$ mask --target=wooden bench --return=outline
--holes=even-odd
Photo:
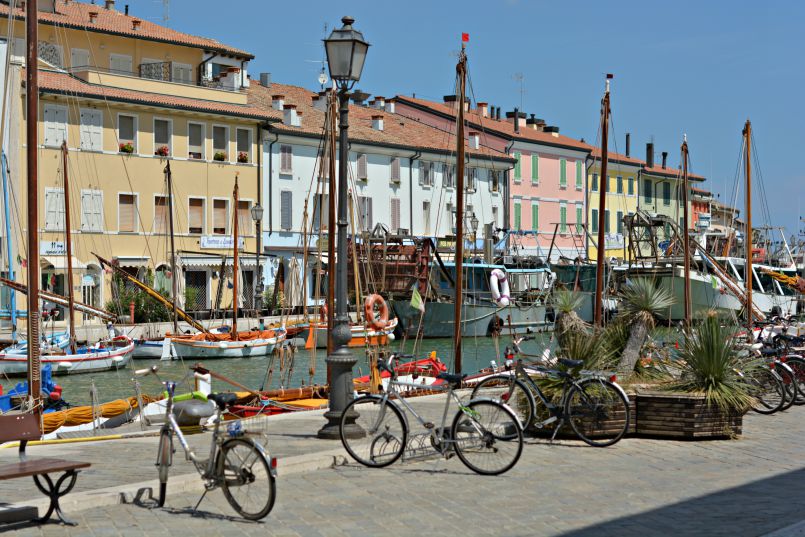
[[[76,524],[65,517],[59,504],[59,499],[70,492],[74,487],[79,469],[90,467],[90,463],[53,458],[29,458],[25,451],[28,440],[37,440],[41,437],[39,415],[30,413],[8,413],[0,416],[0,442],[19,441],[19,461],[0,465],[0,481],[32,476],[36,486],[44,494],[49,497],[50,502],[46,515],[33,519],[38,523],[48,522],[54,511],[63,524],[74,525]],[[55,482],[49,474],[61,474]]]

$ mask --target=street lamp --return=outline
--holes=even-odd
[[[335,262],[329,265],[330,277],[335,273],[335,312],[332,331],[333,352],[326,358],[329,382],[329,410],[324,415],[328,421],[318,432],[318,438],[340,439],[340,425],[343,412],[354,390],[352,373],[356,360],[347,346],[351,338],[351,331],[347,308],[347,245],[348,131],[349,91],[360,78],[369,45],[364,39],[362,33],[352,28],[354,19],[345,15],[342,19],[342,28],[334,30],[324,42],[331,79],[337,84],[339,99],[339,151],[337,235]],[[356,438],[365,435],[364,431],[354,423],[357,413],[345,426],[344,433],[346,437]]]
[[[264,290],[263,283],[263,275],[260,260],[260,255],[262,247],[262,237],[261,226],[264,210],[258,201],[251,208],[251,215],[256,227],[257,243],[257,255],[256,259],[257,271],[257,281],[255,287],[254,306],[259,316],[262,309],[262,295]]]
[[[474,212],[472,212],[470,220],[470,225],[472,232],[473,241],[473,245],[472,250],[474,256],[476,252],[477,238],[477,232],[479,221]]]

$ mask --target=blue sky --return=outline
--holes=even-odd
[[[683,132],[688,135],[693,171],[708,177],[708,187],[728,202],[734,184],[743,124],[747,117],[752,120],[771,222],[796,231],[799,215],[805,215],[805,174],[801,158],[805,132],[805,116],[802,112],[805,3],[792,1],[691,1],[659,2],[580,0],[490,0],[389,2],[381,0],[277,2],[273,0],[171,0],[169,25],[175,29],[211,37],[255,53],[250,72],[270,71],[275,81],[317,89],[325,22],[330,29],[349,13],[372,45],[359,89],[388,97],[402,93],[437,99],[453,90],[455,56],[461,32],[470,33],[468,53],[475,98],[509,110],[521,103],[520,85],[514,74],[523,73],[523,110],[560,127],[562,133],[594,142],[605,72],[615,73],[612,92],[615,149],[623,152],[625,132],[632,132],[632,155],[645,157],[645,143],[653,136],[657,152],[668,151],[670,164],[677,165]],[[162,15],[162,1],[128,0],[133,14],[160,23]],[[755,200],[755,222],[764,223],[758,185]]]

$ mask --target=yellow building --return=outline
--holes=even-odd
[[[628,237],[623,222],[623,217],[636,212],[638,207],[638,178],[643,162],[637,159],[616,153],[609,153],[607,160],[607,187],[605,221],[606,257],[624,260],[628,260]],[[588,259],[597,259],[598,251],[596,245],[598,234],[600,197],[602,189],[600,149],[592,152],[592,165],[588,166],[587,190],[588,194],[588,231],[591,235],[588,239]]]
[[[65,295],[64,173],[62,143],[66,143],[76,299],[102,307],[112,299],[111,276],[100,267],[92,252],[115,261],[132,274],[154,271],[157,286],[170,290],[169,219],[165,168],[169,165],[172,175],[175,246],[183,266],[179,287],[186,288],[187,310],[204,310],[214,306],[220,293],[220,307],[232,304],[228,272],[220,273],[224,255],[231,266],[233,218],[238,217],[244,263],[242,302],[248,309],[255,293],[257,240],[250,210],[260,199],[262,125],[280,119],[280,113],[250,105],[247,98],[249,54],[216,41],[178,32],[116,10],[113,0],[103,6],[63,0],[40,1],[39,50],[40,115],[39,120],[40,250],[44,288]],[[24,23],[22,10],[16,9],[11,53],[9,128],[7,135],[8,158],[16,208],[12,246],[17,258],[17,281],[24,275],[26,234],[25,146]],[[232,196],[237,175],[241,202],[234,208]],[[8,19],[8,6],[0,3],[0,18]]]

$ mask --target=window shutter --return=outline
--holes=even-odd
[[[591,214],[591,224],[590,228],[592,233],[597,233],[598,231],[598,210],[596,209],[592,209]]]
[[[253,222],[251,218],[250,210],[251,202],[239,200],[238,203],[237,212],[239,231],[242,235],[251,235],[253,232]]]
[[[85,109],[80,110],[80,145],[81,149],[99,151],[103,149],[102,144],[102,115],[99,110]]]
[[[135,196],[131,194],[119,194],[119,232],[133,232],[136,230],[135,223]]]
[[[424,186],[424,164],[426,164],[422,161],[418,161],[419,175],[419,184],[420,186]]]
[[[391,182],[400,182],[400,158],[393,158],[391,162]]]
[[[83,191],[81,193],[81,231],[91,231],[93,223],[93,195],[91,192]]]
[[[81,149],[90,150],[92,141],[91,138],[90,111],[88,110],[81,110],[80,115],[80,145]]]
[[[46,211],[45,224],[45,229],[51,231],[60,231],[64,229],[64,205],[63,190],[47,190],[46,194],[45,213]]]
[[[514,204],[514,224],[515,230],[519,231],[521,228],[521,205],[519,202]]]
[[[515,180],[520,180],[521,178],[521,153],[517,152],[514,154],[516,161],[514,171]]]
[[[567,176],[566,178],[567,170],[567,161],[564,159],[560,159],[560,186],[566,187],[567,183]]]
[[[566,205],[560,205],[560,231],[564,234],[567,230],[567,209]]]
[[[165,234],[167,230],[167,198],[163,196],[155,197],[154,206],[154,216],[153,233],[158,234]]]
[[[577,205],[576,208],[576,229],[577,233],[581,233],[582,231],[583,219],[583,209],[581,205]]]
[[[372,197],[367,197],[367,216],[366,220],[367,224],[367,231],[371,231],[373,227],[372,201]]]
[[[89,51],[84,49],[80,49],[72,48],[71,51],[71,68],[86,67],[90,65]]]
[[[400,198],[391,198],[391,227],[393,232],[397,233],[400,227]]]
[[[228,141],[227,130],[225,127],[217,126],[213,126],[213,152],[222,152],[226,154],[228,159]]]
[[[609,210],[605,210],[604,215],[604,222],[605,224],[604,229],[605,233],[610,233],[610,214]]]
[[[532,202],[531,207],[531,215],[532,223],[531,227],[533,231],[537,232],[539,228],[539,208],[538,203]]]
[[[623,230],[623,212],[618,210],[617,215],[616,230],[618,234],[622,234]]]
[[[102,113],[99,109],[93,112],[93,120],[91,126],[91,130],[92,148],[99,151],[103,151],[103,128]]]
[[[582,187],[582,165],[581,161],[576,161],[576,183],[575,185],[577,189],[581,189]]]
[[[284,230],[291,230],[292,226],[292,192],[285,190],[281,192],[281,220],[280,227]]]
[[[227,200],[215,199],[217,200],[213,200],[213,234],[225,235],[227,227]]]
[[[367,154],[362,154],[358,156],[357,163],[357,167],[358,179],[362,180],[366,180],[368,178],[367,163]]]
[[[103,197],[102,192],[98,191],[92,192],[92,231],[103,231],[104,227],[103,208]]]
[[[280,171],[283,173],[292,173],[292,146],[288,145],[283,145],[280,147],[281,153],[281,160]]]
[[[531,157],[531,175],[532,183],[539,183],[539,156],[534,153]]]
[[[198,234],[203,233],[204,211],[204,200],[199,198],[191,198],[189,201],[189,233]]]

